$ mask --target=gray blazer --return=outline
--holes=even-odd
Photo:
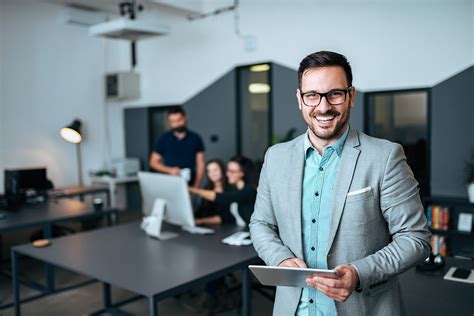
[[[337,315],[406,315],[397,276],[428,257],[430,250],[430,234],[420,199],[418,186],[400,145],[368,136],[351,128],[346,140],[342,154],[337,182],[335,187],[327,253],[327,261],[330,269],[340,264],[353,264],[358,272],[362,289],[360,293],[354,291],[344,303],[336,302]],[[255,209],[249,226],[254,247],[267,265],[276,266],[284,260],[293,257],[303,258],[301,218],[301,210],[304,157],[304,134],[291,141],[273,146],[267,151],[264,164],[261,172]],[[294,315],[301,295],[301,288],[277,287],[273,315]]]

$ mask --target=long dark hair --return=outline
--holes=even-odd
[[[240,169],[243,173],[244,174],[243,179],[245,183],[253,187],[257,186],[256,185],[256,174],[255,165],[252,160],[244,156],[234,156],[228,161],[230,162],[234,162],[238,164],[240,168]]]
[[[212,159],[206,162],[206,177],[207,175],[207,168],[210,164],[214,163],[217,164],[220,170],[222,175],[222,180],[221,178],[222,183],[222,187],[224,192],[228,190],[229,185],[225,173],[225,169],[224,164],[221,160],[217,159]],[[205,189],[210,190],[214,190],[215,186],[213,182],[208,179],[207,178],[207,182],[205,186]]]

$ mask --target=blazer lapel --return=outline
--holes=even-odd
[[[303,175],[305,158],[304,147],[304,138],[307,134],[304,134],[295,142],[294,147],[291,151],[292,156],[290,160],[291,164],[292,165],[288,166],[291,173],[289,185],[289,207],[291,208],[289,211],[291,224],[295,233],[297,248],[294,254],[299,258],[303,258],[303,251],[301,219],[302,205],[302,193]]]
[[[333,198],[333,205],[330,228],[329,227],[328,247],[327,252],[331,249],[338,227],[343,211],[348,191],[353,178],[354,172],[360,152],[361,151],[355,148],[360,145],[358,134],[356,130],[351,129],[347,137],[342,153],[339,169],[339,173],[336,182]]]

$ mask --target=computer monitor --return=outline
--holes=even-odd
[[[50,188],[46,175],[46,168],[36,168],[34,169],[12,169],[4,171],[4,183],[6,207],[7,209],[12,211],[16,210],[26,201],[32,201],[33,198],[35,202],[44,201],[44,195],[46,194],[46,190]]]
[[[28,190],[34,190],[39,193],[46,191],[49,187],[46,172],[46,168],[36,168],[32,169],[16,169],[4,170],[5,194],[8,195],[24,194]]]
[[[187,184],[184,178],[178,176],[174,176],[148,172],[138,172],[138,175],[142,198],[142,210],[145,215],[151,215],[156,199],[162,199],[166,201],[165,211],[163,215],[163,220],[169,223],[180,226],[184,228],[191,228],[195,227],[193,211]]]

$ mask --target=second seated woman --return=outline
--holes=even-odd
[[[216,192],[215,190],[207,189],[189,188],[190,192],[195,194],[208,201],[214,203],[219,212],[210,216],[196,219],[196,225],[219,224],[223,222],[236,222],[235,215],[232,215],[229,206],[233,203],[238,203],[238,214],[247,226],[253,212],[256,196],[256,190],[254,186],[254,166],[251,160],[245,157],[239,156],[232,157],[227,165],[227,169],[226,173],[227,181],[230,186],[229,191]]]

